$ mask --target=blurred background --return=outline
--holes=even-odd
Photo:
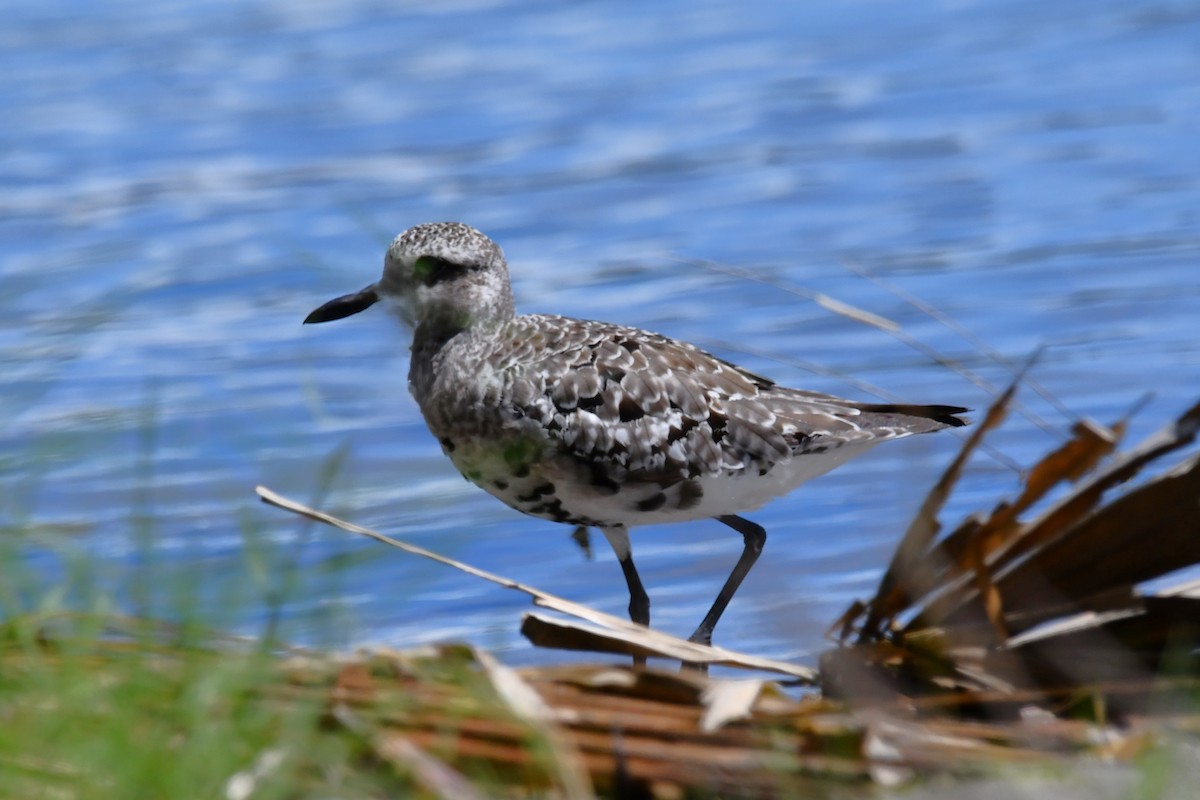
[[[992,441],[1002,456],[978,457],[945,518],[993,505],[1078,414],[1112,422],[1153,392],[1130,426],[1136,440],[1194,401],[1200,384],[1200,10],[1194,2],[747,2],[217,2],[47,0],[7,4],[0,38],[0,482],[0,612],[97,606],[173,620],[195,614],[237,632],[328,646],[465,639],[498,649],[510,664],[558,658],[531,650],[515,631],[525,598],[257,503],[256,483],[539,588],[623,615],[628,598],[617,564],[601,539],[590,563],[568,539],[569,528],[520,516],[461,480],[426,430],[406,390],[407,337],[382,311],[311,329],[299,323],[318,304],[376,279],[389,238],[416,222],[460,219],[486,231],[507,250],[520,309],[612,320],[691,340],[781,382],[854,397],[987,406],[990,392],[902,341],[811,302],[818,291],[885,317],[994,385],[1008,380],[1011,369],[862,272],[933,305],[998,354],[1019,361],[1044,345],[1034,376],[1067,410],[1025,390],[1028,411]],[[891,444],[750,516],[769,530],[768,550],[718,628],[717,643],[762,655],[811,661],[825,629],[853,599],[868,596],[915,507],[960,443],[948,433]],[[740,553],[740,539],[715,521],[635,530],[634,549],[661,628],[687,636]]]

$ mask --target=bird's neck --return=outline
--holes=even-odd
[[[493,330],[499,331],[509,320],[476,320],[470,325],[456,324],[451,321],[429,319],[417,325],[413,333],[408,379],[410,391],[418,401],[424,417],[432,430],[440,430],[446,416],[463,403],[470,403],[472,399],[459,392],[463,387],[474,385],[469,381],[456,380],[454,376],[465,371],[472,374],[479,366],[478,359],[486,349],[486,342]],[[452,394],[446,395],[448,386]]]
[[[466,331],[489,331],[499,329],[514,317],[513,305],[510,301],[492,306],[473,305],[465,307],[449,304],[428,308],[413,328],[413,349],[414,357],[419,352],[431,357],[453,338]]]
[[[472,327],[465,319],[446,316],[439,316],[423,320],[414,328],[411,351],[414,363],[421,362],[430,362],[447,343],[456,336]]]

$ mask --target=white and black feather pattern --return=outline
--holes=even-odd
[[[719,498],[741,510],[756,507],[882,441],[947,426],[943,407],[866,406],[826,395],[784,388],[688,344],[642,330],[612,324],[545,315],[528,315],[460,333],[446,342],[423,371],[414,359],[414,390],[431,428],[466,475],[523,512],[582,524],[610,525],[697,518],[732,511],[714,507],[713,487],[717,481],[736,483],[742,499]],[[547,492],[530,502],[530,483],[553,487],[554,505]],[[497,470],[527,473],[505,480],[506,488],[495,487]],[[496,460],[495,451],[508,452],[509,458]]]
[[[785,388],[685,343],[635,328],[547,315],[516,316],[506,262],[500,248],[480,231],[458,222],[418,225],[396,237],[386,253],[383,278],[359,291],[330,300],[307,315],[306,324],[341,319],[385,300],[413,332],[409,385],[429,428],[463,476],[523,513],[578,526],[601,526],[618,557],[630,591],[630,617],[636,622],[649,623],[649,600],[632,560],[628,526],[715,517],[744,536],[743,553],[691,641],[708,643],[718,619],[763,547],[766,531],[741,516],[883,441],[963,424],[957,407],[857,403],[822,394]]]
[[[536,516],[583,525],[622,526],[730,515],[755,508],[883,441],[963,424],[958,407],[866,404],[783,387],[685,343],[631,327],[545,315],[516,316],[506,262],[500,248],[481,232],[458,222],[418,225],[395,238],[386,254],[383,278],[362,290],[330,301],[310,314],[305,322],[324,322],[356,313],[383,299],[413,331],[410,388],[430,429],[463,475],[515,508]]]

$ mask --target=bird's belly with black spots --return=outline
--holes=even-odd
[[[595,527],[634,526],[695,520],[757,508],[784,491],[785,487],[763,485],[779,482],[750,479],[741,473],[669,481],[665,484],[620,474],[620,470],[609,471],[597,464],[551,452],[523,449],[518,443],[471,440],[442,440],[443,449],[464,477],[514,509],[531,516],[562,523]]]
[[[605,526],[613,523],[584,515],[564,503],[560,493],[572,479],[538,441],[518,437],[502,440],[457,440],[445,437],[440,440],[443,450],[465,478],[514,509],[539,518],[576,525]]]
[[[596,464],[556,454],[534,438],[513,437],[502,440],[442,440],[442,447],[463,476],[517,511],[556,522],[597,527],[630,526],[687,521],[752,511],[847,460],[868,447],[842,448],[826,453],[801,455],[774,465],[703,476],[660,483],[603,469]]]
[[[617,525],[634,526],[689,521],[754,511],[767,503],[792,491],[808,480],[820,476],[872,445],[840,448],[816,454],[802,454],[774,464],[748,464],[742,469],[659,483],[633,475],[621,480],[568,481],[559,483],[557,494],[563,505],[577,517],[603,520],[606,526]]]

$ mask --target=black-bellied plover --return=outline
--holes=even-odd
[[[361,291],[332,300],[309,314],[305,323],[329,322],[361,311],[380,300],[388,301],[413,332],[409,385],[428,426],[448,457],[466,478],[515,509],[535,517],[602,530],[617,555],[630,592],[630,619],[647,625],[650,604],[632,559],[628,528],[640,525],[715,518],[744,536],[744,551],[691,640],[709,645],[714,626],[761,551],[767,535],[762,527],[736,514],[755,509],[886,440],[963,425],[958,406],[869,404],[781,386],[684,342],[631,327],[548,315],[516,315],[506,261],[500,248],[484,234],[462,223],[421,224],[397,236],[387,250],[382,278]]]

